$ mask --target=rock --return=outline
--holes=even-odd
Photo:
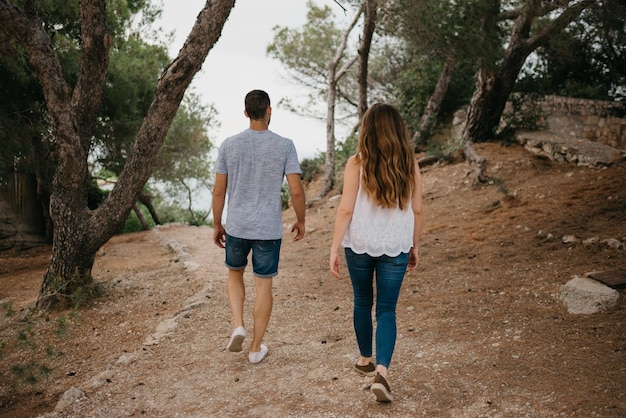
[[[621,241],[618,240],[613,238],[608,238],[610,239],[603,240],[603,243],[614,249],[618,249],[622,248],[623,245]]]
[[[584,245],[588,246],[598,244],[596,243],[600,242],[600,238],[598,237],[590,237],[592,238],[585,239],[583,242]]]
[[[55,412],[61,412],[65,410],[73,403],[85,397],[85,395],[83,391],[75,387],[72,387],[65,392],[55,407]]]
[[[148,337],[144,343],[144,346],[158,345],[161,340],[166,337],[172,334],[176,328],[178,324],[177,323],[176,318],[170,318],[159,323],[156,328],[154,333]]]
[[[562,237],[562,243],[567,244],[576,243],[579,241],[577,237],[574,235],[566,235]]]
[[[122,365],[127,366],[131,364],[137,360],[137,355],[134,353],[125,353],[117,360],[116,365]]]
[[[619,292],[592,279],[575,276],[575,277],[564,285],[560,295],[560,299],[567,307],[569,314],[591,314],[603,311],[611,308],[615,306],[619,300]]]
[[[527,149],[537,155],[543,156],[559,163],[570,163],[582,166],[596,167],[607,166],[614,164],[624,159],[625,152],[607,145],[582,139],[574,138],[557,134],[553,132],[545,131],[522,131],[516,135],[517,141]]]
[[[107,383],[111,382],[115,374],[115,373],[110,367],[104,371],[95,376],[85,383],[83,387],[89,391],[94,391],[98,389]]]

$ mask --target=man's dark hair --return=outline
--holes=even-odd
[[[265,91],[261,90],[252,90],[246,95],[245,100],[245,109],[250,119],[255,120],[259,120],[264,118],[266,113],[267,108],[270,106],[270,100],[269,96]]]

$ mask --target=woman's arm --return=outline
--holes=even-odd
[[[416,160],[415,186],[412,201],[412,206],[414,217],[413,246],[409,254],[409,263],[407,267],[407,271],[411,271],[415,269],[419,266],[419,246],[423,225],[422,198],[422,187],[421,174],[419,166]]]
[[[342,195],[340,203],[336,214],[330,254],[330,268],[331,272],[336,278],[340,278],[339,270],[340,264],[339,252],[342,240],[346,232],[353,213],[354,207],[359,186],[360,174],[360,166],[356,160],[356,156],[352,156],[347,163],[344,172],[344,178]]]

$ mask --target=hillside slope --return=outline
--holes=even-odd
[[[600,169],[555,164],[513,145],[479,144],[476,149],[487,158],[486,172],[491,184],[474,184],[471,167],[462,161],[423,168],[425,224],[419,269],[406,277],[398,307],[398,340],[389,375],[395,400],[391,405],[377,404],[365,388],[369,382],[350,368],[358,353],[351,322],[351,292],[348,277],[335,281],[328,272],[328,254],[337,199],[330,196],[311,205],[307,212],[307,236],[294,244],[286,228],[279,276],[274,280],[275,306],[266,341],[271,353],[260,365],[249,366],[246,353],[235,354],[224,351],[231,330],[222,253],[212,242],[212,229],[171,225],[151,231],[114,237],[98,254],[93,274],[107,294],[74,314],[35,319],[27,326],[18,320],[23,309],[34,304],[50,248],[41,248],[21,253],[0,253],[0,300],[10,305],[13,316],[4,316],[0,325],[1,338],[4,343],[0,381],[0,416],[25,417],[43,415],[60,417],[165,416],[297,416],[330,417],[367,416],[491,417],[520,416],[626,417],[626,304],[623,288],[619,305],[610,311],[591,315],[571,315],[558,298],[563,285],[576,275],[626,268],[625,249],[608,246],[603,240],[626,238],[626,162]],[[45,365],[51,369],[48,379],[34,385],[26,384],[11,372],[21,365]],[[77,400],[52,413],[62,394],[72,387],[79,388]],[[293,213],[285,211],[285,225],[293,221]],[[255,296],[249,274],[248,298]],[[316,196],[315,183],[308,190],[308,197]],[[563,236],[576,236],[571,242],[563,243]]]

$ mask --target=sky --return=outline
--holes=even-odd
[[[237,0],[220,38],[208,55],[200,72],[195,77],[192,85],[206,106],[211,104],[216,108],[221,126],[208,134],[218,147],[225,138],[248,128],[248,120],[244,115],[244,97],[247,92],[254,89],[266,90],[270,96],[273,110],[270,130],[293,140],[300,160],[313,157],[326,149],[325,122],[299,116],[277,106],[282,97],[296,97],[299,88],[285,76],[286,71],[279,62],[270,58],[265,52],[272,39],[274,26],[300,27],[306,22],[307,0]],[[170,49],[170,57],[176,57],[204,4],[205,0],[162,0],[163,6],[162,18],[159,22],[165,33],[176,31]],[[314,0],[317,5],[337,8],[337,15],[341,12],[333,0]]]

